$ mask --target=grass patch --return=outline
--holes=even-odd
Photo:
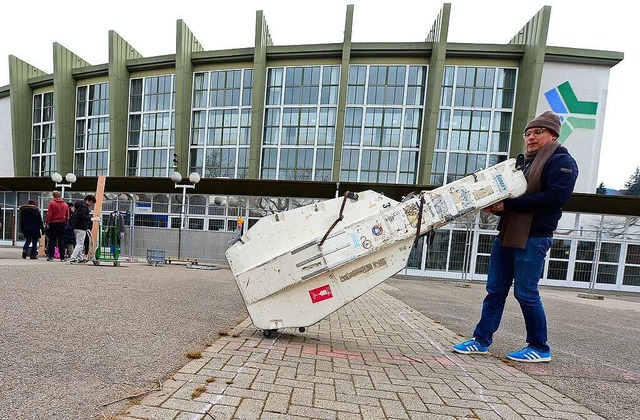
[[[189,359],[198,359],[202,357],[202,352],[198,350],[193,350],[186,353],[186,357]]]
[[[200,397],[203,392],[207,391],[207,389],[205,385],[200,385],[192,392],[191,397],[193,399]]]

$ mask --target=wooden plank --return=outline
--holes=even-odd
[[[100,224],[102,209],[105,186],[106,180],[106,176],[98,176],[98,179],[95,197],[96,197],[96,202],[94,206],[93,214],[92,218],[93,222],[92,229],[91,233],[93,238],[93,246],[88,250],[87,259],[93,258],[95,254],[95,251],[99,245],[98,240],[98,235]]]

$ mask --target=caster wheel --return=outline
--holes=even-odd
[[[304,333],[306,331],[306,327],[299,327],[298,330],[300,333]]]
[[[99,261],[93,261],[93,265],[96,266],[98,266],[100,264]]]
[[[278,330],[273,329],[270,329],[266,330],[262,330],[262,333],[265,338],[267,338],[271,337],[272,333],[273,333]]]
[[[114,261],[114,266],[116,267],[120,266],[120,263],[116,261],[115,263]]]

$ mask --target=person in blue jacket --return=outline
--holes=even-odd
[[[577,164],[566,148],[560,145],[558,141],[561,125],[559,117],[551,111],[546,111],[527,124],[524,134],[525,146],[525,160],[524,173],[528,184],[525,194],[517,198],[504,200],[484,210],[500,216],[498,227],[499,234],[493,242],[486,288],[487,294],[483,303],[481,316],[471,339],[453,346],[452,351],[463,354],[486,354],[493,341],[493,336],[499,327],[509,290],[514,284],[514,294],[521,308],[526,328],[526,347],[506,355],[509,359],[521,362],[547,362],[551,360],[551,350],[547,342],[547,326],[545,313],[538,289],[538,284],[546,255],[552,243],[552,237],[562,213],[562,209],[573,191],[578,175]]]
[[[28,252],[31,259],[37,259],[38,247],[38,240],[45,231],[44,225],[40,210],[35,200],[29,200],[27,204],[20,206],[20,229],[25,238],[22,254],[22,258],[26,259]]]

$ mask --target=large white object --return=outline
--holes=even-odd
[[[306,327],[312,325],[363,294],[405,267],[414,241],[417,236],[442,226],[458,218],[505,199],[522,195],[526,189],[526,181],[521,170],[516,169],[516,159],[511,159],[428,192],[423,192],[400,203],[371,190],[351,195],[320,202],[262,218],[226,251],[226,256],[253,323],[257,328],[268,331],[289,327]]]

